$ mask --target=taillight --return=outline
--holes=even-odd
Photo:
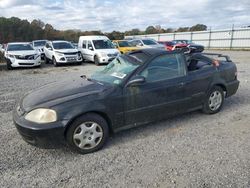
[[[216,67],[219,67],[220,64],[218,60],[213,60],[212,64]]]

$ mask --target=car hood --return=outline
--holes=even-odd
[[[8,54],[13,55],[32,55],[37,54],[37,51],[35,50],[27,50],[23,51],[8,51]]]
[[[75,79],[64,82],[58,82],[46,85],[35,90],[26,95],[22,100],[22,107],[26,110],[24,111],[28,111],[37,107],[50,107],[66,101],[72,100],[72,99],[80,97],[98,93],[103,92],[106,88],[107,90],[108,86],[94,81],[90,81],[84,78],[79,77]]]
[[[76,49],[55,49],[55,52],[64,53],[75,53],[79,51]]]

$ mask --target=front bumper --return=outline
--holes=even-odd
[[[117,56],[107,57],[99,57],[98,55],[99,63],[109,63],[115,59],[116,57]]]
[[[226,85],[226,91],[227,89],[226,97],[229,97],[233,95],[237,92],[239,85],[240,82],[237,80],[235,80],[231,82]]]
[[[41,65],[41,58],[40,55],[37,59],[29,60],[23,59],[19,59],[13,58],[9,59],[11,63],[11,66],[14,67],[33,67]]]
[[[83,61],[82,57],[80,58],[77,56],[67,56],[63,55],[65,56],[60,56],[56,57],[58,56],[55,57],[58,64],[59,63],[66,63],[64,64],[69,63],[78,63]]]
[[[13,112],[13,120],[16,127],[18,131],[24,140],[30,144],[46,148],[47,147],[64,144],[65,143],[65,139],[64,135],[66,124],[69,122],[65,121],[58,121],[53,123],[43,124],[39,124],[28,121],[23,117],[25,116],[19,116],[16,111],[15,109]]]

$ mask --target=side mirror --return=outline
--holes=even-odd
[[[50,47],[48,47],[48,50],[52,51],[52,48]]]
[[[141,76],[138,75],[138,76],[133,77],[131,80],[130,79],[126,85],[126,87],[131,86],[136,86],[141,84],[145,82],[145,77]]]
[[[88,47],[88,49],[93,51],[93,47]]]

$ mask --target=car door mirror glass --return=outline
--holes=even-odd
[[[89,46],[91,47],[88,47],[88,49],[93,51],[93,47]]]
[[[145,82],[145,77],[140,75],[134,77],[129,81],[128,82],[126,85],[126,87],[131,86],[136,86],[141,84]]]

